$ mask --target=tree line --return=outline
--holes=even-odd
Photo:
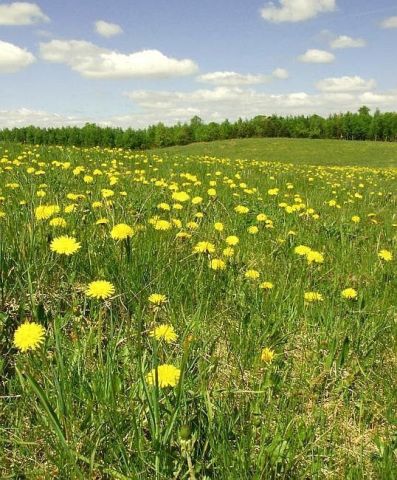
[[[197,115],[188,122],[169,126],[160,123],[140,129],[105,127],[92,123],[88,123],[82,127],[69,126],[52,128],[43,128],[32,126],[0,130],[0,141],[47,145],[65,145],[81,147],[90,147],[95,146],[115,148],[144,149],[218,140],[239,138],[262,137],[273,137],[386,141],[397,141],[397,113],[375,111],[372,115],[368,107],[362,106],[357,113],[350,112],[331,115],[324,117],[318,115],[280,116],[275,115],[269,116],[259,115],[251,119],[239,119],[233,123],[228,120],[219,123],[213,122],[205,123]]]

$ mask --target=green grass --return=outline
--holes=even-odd
[[[271,144],[273,153],[287,163],[269,163],[257,157],[244,161],[222,153],[214,142],[211,157],[189,155],[201,145],[155,153],[110,150],[0,145],[0,479],[183,479],[246,480],[277,479],[396,479],[396,470],[396,262],[397,224],[396,169],[383,169],[307,166],[301,152],[315,152],[325,161],[324,142],[279,141],[283,145],[301,145],[300,161],[290,164],[295,148],[277,154],[276,141],[254,140],[250,143]],[[36,350],[23,353],[12,344],[16,329],[28,319],[45,327],[45,340]],[[165,388],[149,385],[147,374],[159,364],[172,364],[181,370],[179,384]],[[115,294],[107,300],[93,300],[86,295],[87,283],[103,278],[115,286]],[[75,237],[82,247],[68,257],[51,251],[52,238],[65,234]],[[170,344],[155,340],[149,333],[160,324],[172,325],[179,338]],[[131,225],[136,233],[129,240],[115,241],[110,234],[113,225],[120,223]],[[323,254],[324,263],[312,263],[293,252],[301,244]],[[36,208],[41,205],[57,205],[60,211],[47,219],[36,219]],[[216,250],[211,255],[192,253],[199,241],[211,242]],[[226,238],[232,234],[240,239],[232,257],[225,257]],[[157,309],[147,300],[151,293],[165,294],[168,301]],[[172,194],[177,188],[191,197],[175,210]],[[312,291],[322,293],[323,301],[305,304],[304,293]],[[222,257],[226,270],[211,270],[209,261]],[[340,294],[346,288],[355,288],[358,298],[349,301]],[[272,363],[260,360],[264,346],[275,353]],[[170,230],[155,229],[156,216],[170,222]],[[388,263],[377,256],[383,248],[393,253],[394,259]],[[68,222],[65,228],[50,225],[54,215]],[[259,280],[247,279],[245,273],[252,268],[260,273]],[[270,291],[259,288],[264,280],[274,284]],[[250,158],[254,153],[241,150],[235,157]],[[234,210],[240,204],[250,210],[242,215]],[[225,224],[222,232],[214,230],[215,221]],[[104,199],[103,189],[112,190],[113,196]],[[334,164],[342,163],[334,148]],[[257,234],[247,232],[251,226],[258,226]],[[97,225],[99,218],[106,218],[110,223]],[[182,231],[191,235],[185,238],[176,235]],[[216,188],[216,197],[207,192]]]
[[[258,160],[306,165],[324,165],[386,167],[397,167],[397,143],[353,141],[331,140],[292,139],[268,138],[251,138],[190,144],[185,146],[171,147],[154,151],[158,153],[174,155],[205,155],[235,159],[241,159]]]

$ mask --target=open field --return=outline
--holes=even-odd
[[[0,145],[0,479],[245,479],[396,479],[396,320],[397,168],[367,168],[397,165],[397,144],[256,139],[193,145],[146,153],[121,150]]]
[[[351,166],[397,167],[397,143],[333,140],[290,139],[286,138],[250,138],[246,139],[226,140],[219,141],[196,143],[184,146],[173,147],[157,150],[157,152],[187,155],[205,155],[235,159],[241,159],[258,160],[306,165]]]

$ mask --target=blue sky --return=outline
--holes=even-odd
[[[0,127],[30,124],[44,125],[83,124],[88,121],[114,125],[139,127],[158,122],[173,123],[198,115],[207,121],[267,114],[329,113],[356,109],[363,104],[383,110],[397,110],[397,4],[395,0],[275,0],[271,2],[252,0],[184,0],[116,0],[112,2],[100,0],[40,0],[36,3],[0,1]]]

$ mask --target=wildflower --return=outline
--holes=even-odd
[[[166,295],[162,294],[154,293],[148,297],[148,301],[153,304],[157,306],[159,306],[167,302],[167,298]]]
[[[257,221],[262,222],[266,221],[268,218],[266,214],[261,213],[257,215],[256,218]]]
[[[25,352],[29,350],[36,350],[44,340],[45,330],[43,326],[37,323],[33,322],[25,322],[24,324],[20,325],[17,329],[14,334],[14,344],[21,352]]]
[[[273,188],[268,190],[268,195],[273,196],[274,196],[278,195],[279,191],[279,189],[277,188]]]
[[[198,204],[202,203],[203,199],[202,197],[197,196],[192,199],[192,204],[194,205],[198,205]]]
[[[210,261],[210,268],[214,270],[224,270],[226,269],[226,265],[224,261],[221,259],[219,259],[215,258]]]
[[[109,220],[107,218],[103,218],[103,217],[99,219],[95,222],[96,224],[97,225],[103,225],[109,223]]]
[[[56,217],[52,219],[51,218],[50,223],[49,221],[50,226],[57,227],[66,227],[67,223],[66,220],[61,217]]]
[[[391,252],[387,250],[383,249],[379,251],[378,256],[380,259],[385,261],[388,262],[393,260],[393,256],[392,252]]]
[[[213,188],[209,188],[211,189],[208,189],[207,193],[210,197],[211,196],[215,197],[217,194],[216,190]]]
[[[180,369],[172,365],[168,364],[163,364],[159,366],[158,365],[157,369],[153,369],[146,375],[147,382],[151,385],[156,385],[156,374],[157,372],[158,386],[161,388],[171,386],[169,387],[174,387],[178,384],[180,377]]]
[[[236,246],[239,242],[239,238],[236,236],[228,236],[225,241],[230,246]]]
[[[248,227],[247,231],[248,233],[253,235],[258,233],[259,230],[257,226],[253,225],[255,226],[252,226]]]
[[[235,213],[244,214],[249,212],[249,208],[245,206],[241,205],[239,205],[234,208]]]
[[[270,290],[274,288],[274,287],[273,283],[272,283],[268,281],[264,281],[266,282],[262,282],[259,286],[259,288],[266,290]]]
[[[307,246],[303,245],[300,245],[296,247],[295,246],[294,253],[301,256],[305,256],[309,253],[311,252],[311,248]]]
[[[159,219],[154,224],[155,231],[156,230],[165,231],[170,229],[172,228],[172,224],[168,221]]]
[[[234,249],[231,247],[227,247],[225,248],[224,248],[222,252],[223,256],[228,257],[232,257],[234,254]]]
[[[351,288],[346,288],[341,292],[341,296],[346,299],[356,299],[358,295],[357,291],[355,289]]]
[[[115,240],[123,240],[133,236],[135,232],[134,232],[133,228],[126,224],[122,223],[114,226],[111,231],[111,237]]]
[[[219,222],[215,222],[214,224],[214,228],[215,230],[220,232],[224,230],[224,226],[223,223]]]
[[[245,272],[245,278],[252,279],[258,279],[260,275],[260,274],[257,270],[251,269],[250,269]]]
[[[182,191],[183,192],[174,192],[172,195],[172,199],[175,200],[179,202],[185,202],[189,200],[190,198],[190,197],[187,193]]]
[[[208,253],[208,254],[216,252],[215,251],[215,247],[213,243],[206,241],[199,241],[195,246],[193,252],[196,253]]]
[[[37,220],[45,220],[49,218],[60,211],[60,207],[56,205],[41,205],[35,209],[35,216]]]
[[[266,347],[262,349],[261,356],[261,360],[265,363],[270,363],[272,362],[275,355],[274,351],[270,349],[267,347]]]
[[[62,236],[54,238],[51,243],[50,246],[51,251],[59,254],[70,255],[74,253],[81,248],[81,243],[77,242],[75,238],[64,235],[66,236]]]
[[[102,299],[106,299],[110,297],[115,292],[115,288],[112,283],[105,280],[99,280],[90,282],[85,292],[87,296],[91,298]]]
[[[353,223],[359,223],[361,219],[360,218],[359,216],[355,215],[351,217],[351,219]]]
[[[311,291],[309,292],[305,292],[304,294],[304,298],[305,302],[310,303],[322,301],[324,299],[322,294],[317,292]]]
[[[149,336],[156,338],[156,340],[163,340],[167,343],[174,342],[177,338],[178,337],[173,327],[173,326],[166,324],[161,324],[150,331]]]
[[[324,261],[324,255],[319,252],[312,250],[305,255],[309,264],[316,263],[323,263]]]

